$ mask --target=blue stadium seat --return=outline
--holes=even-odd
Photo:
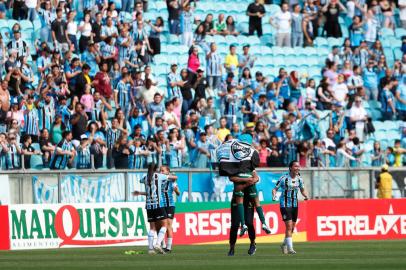
[[[14,25],[20,22],[16,21],[18,20],[11,19],[9,20],[7,20],[7,24],[9,29],[11,30]]]
[[[240,22],[239,24],[238,22],[237,29],[238,31],[242,33],[248,33],[248,31],[249,27],[248,22]]]
[[[248,38],[248,42],[251,46],[256,45],[260,45],[260,39],[256,36],[249,36]]]
[[[386,129],[386,128],[383,122],[381,121],[374,121],[372,122],[374,126],[376,131],[385,131]]]
[[[36,169],[38,170],[43,169],[43,163],[42,156],[38,155],[32,155],[30,159],[30,164],[32,169]]]
[[[219,35],[215,35],[213,36],[214,42],[218,45],[222,45],[222,44],[226,45],[227,43],[227,42],[224,36]]]
[[[383,38],[385,39],[386,38],[391,36],[395,36],[395,32],[391,29],[387,28],[381,28],[380,30]]]
[[[268,46],[261,45],[260,48],[261,54],[264,55],[272,55],[272,49]]]
[[[274,38],[272,34],[263,34],[265,35],[261,36],[260,41],[261,39],[261,44],[269,46],[273,46],[274,44]]]
[[[179,37],[175,35],[171,34],[169,37],[169,43],[173,45],[178,44],[180,44]]]
[[[329,44],[328,46],[328,42],[326,38],[321,37],[317,37],[314,41],[315,48],[316,47],[324,47],[328,48]]]
[[[402,36],[406,36],[406,29],[400,28],[396,28],[395,31],[395,35],[397,38],[401,38]]]
[[[399,131],[399,123],[395,121],[391,121],[387,120],[383,122],[384,124],[385,130],[390,130]]]
[[[156,10],[161,11],[166,11],[167,9],[167,7],[166,2],[162,1],[157,1],[156,0],[155,5]]]

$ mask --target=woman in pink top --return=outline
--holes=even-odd
[[[194,46],[193,46],[190,51],[189,55],[188,64],[187,69],[188,67],[188,71],[195,73],[197,72],[197,70],[200,66],[200,61],[198,55],[198,47]]]
[[[91,119],[92,115],[91,113],[94,107],[94,99],[92,94],[91,93],[91,85],[89,84],[87,84],[85,90],[85,94],[81,96],[80,103],[82,103],[84,105],[84,109],[87,115],[88,115],[88,119]]]
[[[259,167],[267,167],[267,160],[270,155],[272,151],[268,146],[268,141],[265,139],[261,139],[259,148],[258,149],[260,162]]]

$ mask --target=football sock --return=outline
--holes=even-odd
[[[286,240],[287,246],[289,250],[293,249],[293,246],[292,237],[290,237],[286,238]]]
[[[257,208],[256,206],[256,210],[259,218],[262,224],[266,224],[264,215],[263,211],[262,206],[258,206]]]
[[[162,227],[159,232],[158,234],[157,241],[156,245],[161,246],[161,244],[165,236],[167,229],[166,227]]]
[[[172,249],[172,242],[173,238],[167,238],[167,249],[170,250]]]
[[[245,225],[244,207],[242,203],[237,205],[238,207],[239,219],[241,226]]]
[[[153,245],[155,233],[155,231],[151,230],[150,230],[148,234],[148,246],[151,251],[153,249]]]

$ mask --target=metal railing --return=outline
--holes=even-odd
[[[376,174],[379,173],[379,168],[332,168],[315,167],[301,169],[301,174],[304,180],[306,188],[313,199],[338,198],[374,198],[376,193],[375,184]],[[78,170],[74,169],[68,170],[33,170],[1,171],[0,175],[7,175],[10,182],[10,191],[12,203],[20,204],[23,203],[33,203],[34,193],[32,177],[36,176],[47,180],[49,184],[57,185],[58,195],[58,202],[61,202],[61,180],[68,175],[76,175],[88,177],[103,176],[110,174],[124,174],[124,201],[128,201],[129,187],[129,174],[134,173],[146,172],[146,170],[123,170],[115,169],[111,170],[99,169]],[[171,171],[175,173],[186,173],[188,178],[187,183],[187,200],[184,201],[194,202],[192,194],[196,192],[193,188],[193,184],[197,181],[201,181],[198,176],[203,173],[211,173],[206,169],[172,169]],[[397,184],[394,188],[397,197],[406,197],[406,168],[391,168],[391,172]],[[285,172],[287,168],[258,168],[258,172],[269,172],[278,173]],[[267,190],[263,192],[272,192]]]

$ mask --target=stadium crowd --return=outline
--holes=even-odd
[[[285,165],[298,158],[302,166],[360,166],[365,150],[362,144],[369,138],[373,138],[374,126],[364,104],[379,100],[383,120],[406,120],[406,37],[398,40],[403,58],[394,60],[394,66],[388,66],[380,38],[383,31],[406,26],[406,1],[374,0],[369,1],[349,0],[345,3],[336,0],[283,2],[279,11],[271,17],[270,22],[275,31],[275,47],[311,47],[318,36],[339,38],[343,36],[339,22],[340,16],[350,21],[349,35],[340,46],[332,46],[318,79],[281,68],[274,78],[269,78],[260,71],[251,72],[258,59],[250,44],[229,44],[229,52],[224,59],[218,52],[216,43],[207,41],[209,36],[240,35],[234,16],[223,13],[216,18],[210,13],[203,19],[194,15],[194,9],[200,5],[205,5],[205,1],[167,0],[168,20],[158,17],[153,21],[144,19],[143,15],[148,9],[148,1],[114,0],[85,0],[79,9],[74,8],[71,0],[12,0],[0,3],[0,19],[9,16],[18,21],[41,21],[41,30],[33,53],[21,35],[22,27],[17,21],[9,33],[2,32],[0,39],[0,166],[2,170],[38,168],[62,169],[71,168],[144,168],[153,161],[175,168],[185,167],[212,168],[216,166],[215,149],[225,140],[238,137],[243,133],[250,133],[259,152],[262,167],[276,167]],[[160,86],[153,69],[155,59],[161,52],[161,37],[168,34],[178,36],[181,43],[189,48],[187,60],[182,64],[171,63],[167,76],[167,87]],[[401,135],[392,146],[382,149],[377,140],[371,153],[371,166],[380,166],[386,162],[391,166],[402,166],[404,150]],[[247,4],[246,14],[249,18],[248,35],[263,35],[265,8],[260,0]],[[328,121],[327,133],[321,132],[320,121]],[[131,14],[131,22],[124,20],[122,14]],[[13,13],[6,14],[10,7]],[[4,43],[5,34],[9,41]]]

